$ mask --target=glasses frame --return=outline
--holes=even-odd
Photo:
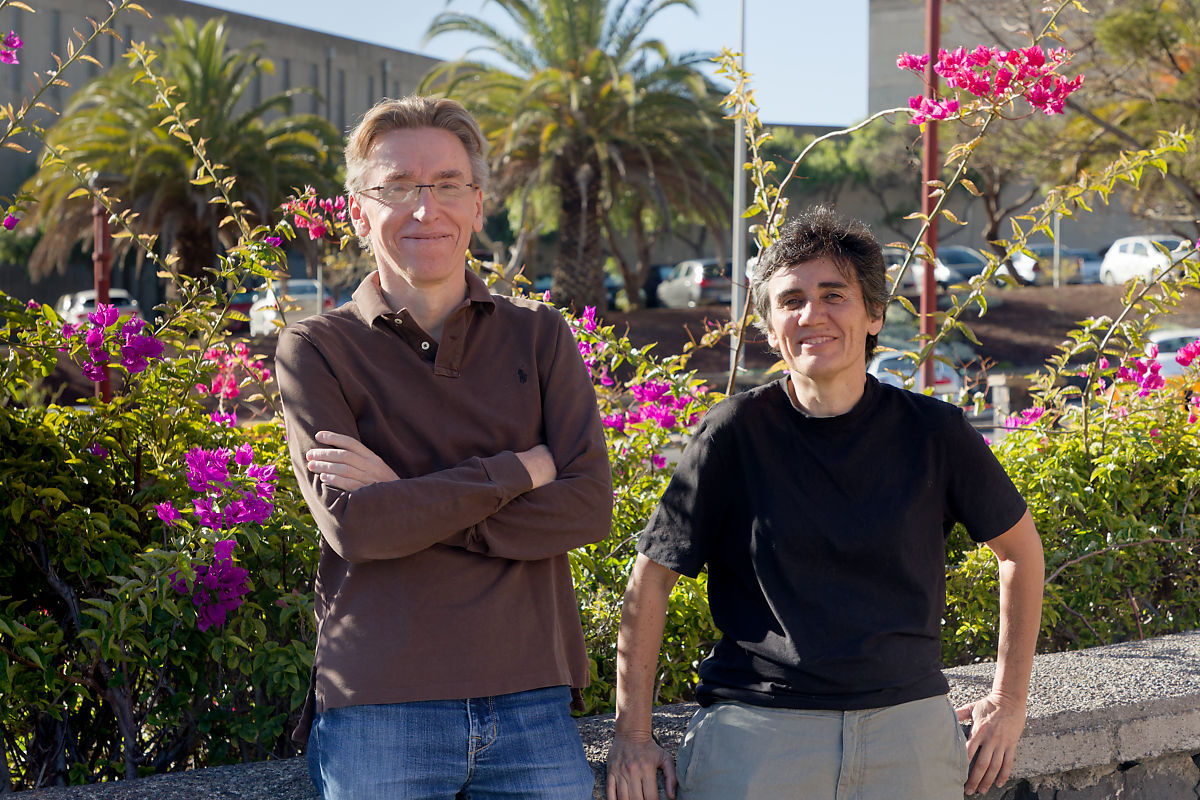
[[[382,191],[388,185],[384,184],[356,190],[360,194],[377,191],[378,195],[367,195],[380,202],[393,207],[404,207],[415,204],[419,200],[421,189],[428,189],[432,198],[442,205],[462,199],[446,200],[439,196],[437,188],[440,184],[411,184],[416,193],[409,199],[402,201],[389,201],[384,198]],[[470,189],[480,189],[480,185],[470,182],[463,182],[462,187]]]

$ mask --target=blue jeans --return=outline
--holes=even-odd
[[[324,800],[482,800],[494,798],[553,800],[590,800],[595,780],[569,709],[571,697],[568,687],[560,686],[491,697],[355,706],[327,710],[316,717],[309,740],[307,757],[311,778]]]

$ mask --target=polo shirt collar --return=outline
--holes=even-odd
[[[495,311],[496,303],[486,283],[472,271],[466,270],[467,294],[461,304],[451,311],[444,323],[440,342],[436,342],[418,327],[407,307],[392,311],[382,293],[377,271],[367,276],[353,294],[353,299],[363,319],[369,326],[389,329],[406,341],[423,360],[430,361],[435,375],[456,378],[460,376],[467,334],[476,312],[489,315]]]

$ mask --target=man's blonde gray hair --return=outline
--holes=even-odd
[[[474,118],[461,103],[453,99],[411,95],[400,99],[383,99],[367,111],[348,137],[345,150],[346,170],[346,189],[349,194],[364,189],[363,178],[369,164],[368,159],[371,149],[379,137],[394,130],[428,128],[439,128],[449,131],[459,139],[467,153],[472,174],[470,182],[485,189],[489,178],[487,159],[487,142]]]

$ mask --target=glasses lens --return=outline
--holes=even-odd
[[[443,181],[435,184],[419,184],[411,182],[395,182],[375,187],[380,199],[387,204],[395,206],[405,206],[417,202],[421,189],[429,189],[434,199],[440,203],[453,203],[466,196],[470,188],[470,184],[454,181]]]

